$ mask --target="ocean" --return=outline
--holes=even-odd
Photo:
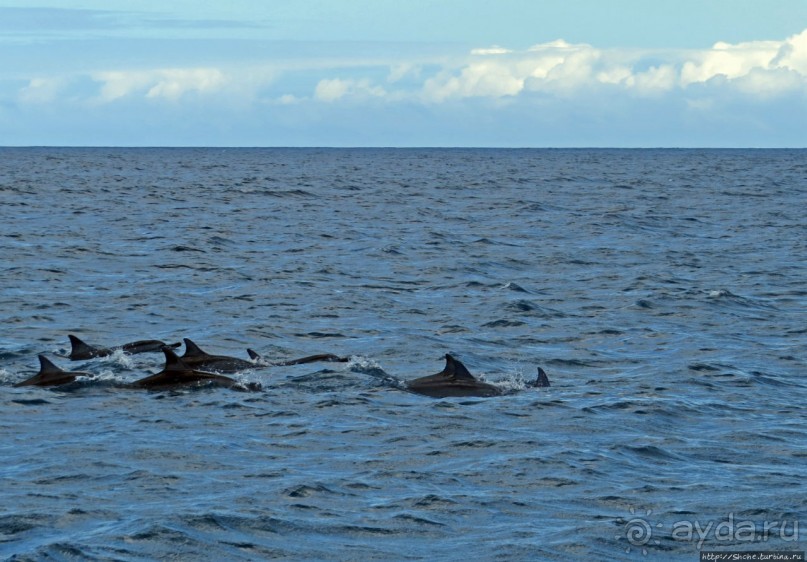
[[[599,560],[632,559],[697,560],[699,551],[805,550],[807,526],[807,204],[807,150],[1,148],[0,153],[0,557],[12,560]],[[263,386],[257,393],[207,387],[159,392],[127,389],[126,384],[163,368],[159,353],[69,361],[68,333],[107,347],[152,337],[173,343],[189,337],[208,352],[247,358],[247,347],[274,361],[323,352],[349,356],[351,361],[250,369],[234,376]],[[446,352],[460,359],[474,375],[508,391],[500,397],[435,399],[405,391],[402,381],[442,371]],[[90,372],[74,384],[51,388],[12,386],[37,372],[40,352],[64,369]],[[548,372],[551,388],[530,388],[539,366]]]

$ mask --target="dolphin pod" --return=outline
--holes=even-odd
[[[260,390],[260,385],[252,384],[246,387],[234,379],[219,374],[197,370],[188,364],[168,347],[164,347],[163,351],[165,355],[166,363],[162,371],[134,382],[130,385],[135,388],[156,389],[170,389],[202,384],[219,386],[227,388],[249,390]]]
[[[165,344],[156,340],[147,340],[135,342],[114,348],[100,348],[89,346],[75,336],[69,335],[74,352],[68,357],[90,353],[86,358],[104,357],[119,349],[126,353],[142,353],[155,351],[154,346],[162,344],[159,350],[165,354],[165,366],[161,371],[126,385],[127,388],[153,389],[171,389],[192,386],[211,385],[238,390],[260,390],[261,386],[256,383],[243,384],[222,374],[269,366],[281,366],[302,364],[320,361],[329,362],[347,362],[348,358],[327,354],[319,354],[291,360],[272,363],[266,361],[252,349],[247,350],[251,361],[229,356],[208,354],[190,339],[184,337],[185,353],[180,357],[171,349],[182,344]],[[507,390],[475,378],[462,363],[450,354],[445,354],[446,366],[441,372],[406,381],[401,384],[407,391],[435,398],[458,397],[489,397],[509,394]],[[56,386],[74,382],[78,376],[92,376],[86,372],[62,370],[40,353],[40,368],[39,373],[13,386]],[[539,367],[537,378],[525,386],[536,388],[549,387],[550,383],[545,371]]]
[[[259,385],[252,384],[245,386],[233,379],[222,375],[197,370],[183,362],[169,346],[164,346],[162,350],[165,355],[166,361],[163,370],[155,374],[136,381],[125,386],[129,388],[158,389],[168,389],[184,387],[193,385],[210,384],[223,387],[247,390],[259,390]],[[78,376],[91,376],[91,372],[65,371],[40,354],[40,371],[32,377],[14,385],[15,387],[28,386],[56,386],[74,382]]]

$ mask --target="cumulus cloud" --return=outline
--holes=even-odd
[[[316,85],[314,96],[316,100],[326,102],[332,102],[348,96],[364,98],[371,97],[384,97],[387,93],[383,87],[373,85],[369,79],[340,79],[323,79]]]
[[[786,68],[807,76],[807,28],[801,33],[790,38],[781,45],[777,54],[772,63],[778,68]]]
[[[561,39],[517,51],[498,46],[475,49],[464,60],[443,64],[439,69],[422,79],[419,88],[405,92],[388,91],[366,79],[335,78],[319,81],[313,98],[327,102],[349,99],[354,96],[403,97],[438,104],[468,98],[504,99],[539,93],[565,98],[584,97],[602,88],[616,89],[628,95],[653,98],[675,91],[685,92],[691,87],[716,81],[746,95],[764,98],[807,90],[807,30],[782,41],[756,41],[733,44],[718,41],[710,49],[679,51],[656,51],[600,49],[588,44],[571,44]],[[400,65],[390,67],[388,82],[395,82],[410,69]]]
[[[625,86],[631,90],[636,92],[639,96],[649,97],[662,94],[675,88],[678,82],[678,74],[676,68],[671,64],[661,64],[651,67],[644,71],[633,72],[624,79]]]
[[[75,107],[89,110],[81,115],[91,120],[93,115],[142,116],[166,106],[165,115],[179,115],[177,102],[187,98],[204,104],[213,112],[242,116],[248,128],[259,122],[286,125],[296,136],[297,126],[328,128],[328,123],[362,122],[388,143],[405,134],[424,143],[441,142],[427,131],[450,130],[442,144],[614,144],[614,131],[630,131],[630,143],[676,142],[682,144],[698,142],[693,131],[712,144],[737,143],[741,132],[752,145],[760,134],[769,134],[773,145],[787,133],[791,144],[804,143],[799,120],[792,115],[807,115],[807,30],[779,41],[720,42],[702,50],[604,49],[588,44],[558,40],[518,50],[496,45],[475,49],[464,54],[431,53],[409,57],[365,52],[314,58],[300,55],[284,60],[257,57],[237,64],[193,65],[186,67],[132,69],[112,68],[51,76],[27,77],[26,83],[8,82],[10,95],[19,105],[51,105],[66,115],[76,115]],[[126,101],[128,113],[119,112],[119,99]],[[655,136],[657,131],[670,131],[677,136]],[[261,127],[257,138],[272,127]]]
[[[189,92],[209,92],[219,90],[225,82],[223,73],[217,69],[208,69],[175,70],[162,71],[157,81],[145,95],[150,98],[159,98],[176,99]]]
[[[507,54],[513,52],[510,50],[497,45],[486,48],[481,48],[473,49],[471,52],[472,55],[488,55]]]
[[[129,95],[138,94],[151,99],[157,99],[176,100],[188,93],[210,93],[220,90],[226,83],[224,73],[216,68],[194,68],[192,69],[164,69],[141,71],[123,71],[101,72],[93,75],[93,79],[101,83],[100,101],[109,102]]]
[[[709,50],[692,54],[692,59],[683,64],[680,74],[680,83],[684,86],[698,82],[705,82],[717,76],[722,76],[732,80],[746,75],[754,69],[767,69],[782,47],[781,42],[767,41],[758,41],[733,45],[721,42],[717,43]]]
[[[34,78],[29,81],[28,85],[20,90],[18,97],[22,103],[31,104],[41,104],[50,103],[57,99],[60,93],[65,86],[66,82],[64,78]]]
[[[351,58],[332,65],[310,64],[304,69],[293,67],[273,67],[261,64],[223,69],[213,67],[113,70],[92,73],[90,77],[97,85],[95,103],[106,103],[130,96],[148,100],[173,102],[191,94],[201,97],[221,95],[237,104],[264,97],[268,84],[286,79],[302,83],[301,76],[307,72],[306,80],[314,80],[313,91],[283,90],[282,82],[271,95],[272,99],[299,100],[306,98],[328,104],[372,99],[421,103],[432,105],[472,98],[503,101],[547,95],[562,100],[584,100],[603,91],[622,93],[629,98],[659,98],[672,92],[702,91],[701,85],[712,84],[723,92],[728,87],[740,94],[767,99],[796,92],[807,93],[807,35],[806,31],[780,41],[755,41],[732,44],[719,42],[704,50],[666,51],[603,49],[584,43],[572,44],[560,39],[521,50],[513,50],[497,45],[472,50],[462,59],[439,58],[431,61],[377,60],[359,62]],[[65,85],[65,78],[33,78],[18,94],[18,100],[28,103],[47,103],[57,99]]]
[[[782,41],[761,41],[733,44],[718,42],[710,49],[699,51],[672,51],[652,53],[653,57],[664,61],[644,69],[643,62],[649,55],[645,52],[601,49],[585,44],[570,44],[561,40],[535,46],[523,52],[494,49],[473,50],[467,62],[458,68],[444,70],[426,81],[423,88],[424,97],[433,102],[444,102],[453,98],[514,96],[531,92],[544,92],[564,96],[585,93],[599,86],[617,86],[630,93],[642,96],[651,96],[720,78],[727,80],[745,93],[770,96],[806,87],[807,81],[807,31]]]

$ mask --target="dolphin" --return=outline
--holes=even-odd
[[[252,360],[275,366],[287,366],[303,364],[315,362],[347,362],[351,359],[347,357],[343,357],[332,354],[317,354],[300,358],[278,362],[267,363],[258,353],[253,350],[248,348],[247,351]]]
[[[39,356],[40,365],[40,369],[38,373],[32,377],[24,381],[15,384],[14,387],[29,386],[55,386],[74,382],[77,376],[89,376],[91,373],[83,372],[72,372],[64,370],[53,364],[48,358],[41,354]]]
[[[184,338],[185,348],[185,352],[180,359],[189,367],[209,370],[224,373],[231,373],[262,366],[254,362],[225,355],[212,355],[205,352],[189,338]]]
[[[129,386],[133,388],[158,389],[170,389],[198,385],[212,384],[216,386],[244,390],[257,390],[261,387],[255,383],[245,386],[233,379],[219,374],[197,370],[188,364],[173,351],[170,347],[166,346],[163,350],[166,359],[166,363],[162,371],[134,382]]]
[[[422,377],[405,382],[406,389],[412,392],[437,398],[452,397],[487,397],[503,395],[506,391],[494,385],[480,381],[473,377],[464,365],[449,354],[445,354],[446,366],[442,372],[432,375]],[[543,369],[539,368],[538,378],[527,385],[533,387],[548,387],[550,384],[547,376]]]
[[[151,352],[160,352],[165,345],[173,348],[180,347],[180,343],[167,344],[158,340],[142,340],[124,344],[110,348],[97,347],[86,343],[74,335],[70,334],[68,335],[71,345],[71,352],[68,357],[72,360],[84,360],[99,357],[105,357],[110,355],[119,349],[128,354],[135,354]]]
[[[191,367],[222,373],[230,373],[268,366],[286,366],[302,364],[320,361],[331,362],[346,362],[350,359],[330,354],[320,354],[279,362],[269,362],[252,349],[246,349],[252,361],[224,355],[211,355],[201,349],[198,345],[188,338],[183,338],[186,350],[181,359]]]

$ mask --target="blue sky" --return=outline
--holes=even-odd
[[[673,2],[634,0],[230,0],[226,2],[86,0],[0,0],[0,145],[205,146],[647,146],[807,146],[807,0],[680,0]]]

